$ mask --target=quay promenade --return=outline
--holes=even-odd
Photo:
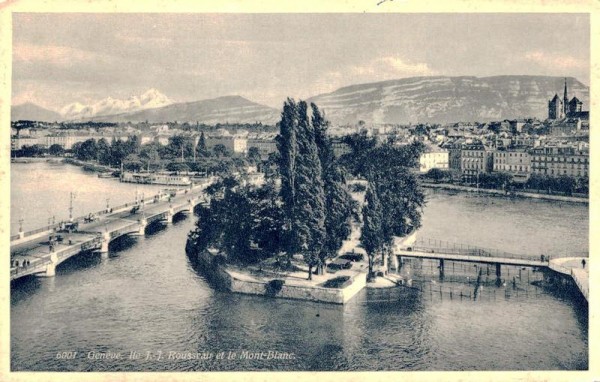
[[[72,256],[84,252],[95,251],[104,253],[108,252],[108,246],[111,241],[123,235],[143,235],[148,224],[157,221],[163,221],[168,224],[172,222],[175,215],[181,213],[192,213],[195,206],[206,202],[203,192],[207,184],[192,188],[158,194],[148,198],[111,208],[74,219],[68,223],[57,224],[28,232],[22,232],[18,235],[11,237],[11,281],[28,275],[45,276],[55,276],[55,267]]]

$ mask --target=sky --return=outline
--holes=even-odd
[[[13,18],[12,104],[30,102],[57,111],[71,102],[91,103],[107,97],[125,99],[154,87],[178,103],[231,95],[237,95],[279,109],[286,97],[304,98],[333,91],[348,85],[417,76],[445,75],[450,76],[536,75],[573,76],[588,86],[590,79],[590,22],[587,14],[270,14],[152,14],[14,13]]]

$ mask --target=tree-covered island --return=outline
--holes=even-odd
[[[417,161],[422,148],[420,143],[398,146],[388,143],[376,146],[374,139],[361,135],[350,136],[346,140],[352,151],[336,159],[327,132],[329,124],[324,115],[315,104],[288,99],[284,104],[277,139],[277,150],[272,161],[275,165],[272,171],[265,171],[265,182],[260,185],[248,184],[238,177],[225,176],[206,190],[211,202],[200,209],[196,228],[189,234],[187,248],[189,254],[197,254],[209,250],[220,253],[221,262],[254,275],[282,275],[300,271],[307,272],[307,279],[312,280],[313,274],[324,275],[327,263],[351,248],[343,245],[354,235],[361,240],[351,247],[352,252],[368,254],[368,279],[373,278],[376,260],[380,265],[393,248],[394,237],[404,237],[420,227],[421,212],[425,199],[415,176],[409,169]]]

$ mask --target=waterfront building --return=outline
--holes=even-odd
[[[449,152],[442,148],[430,145],[426,145],[425,151],[419,155],[419,173],[426,173],[430,170],[434,168],[443,169],[447,170],[449,167]]]
[[[566,175],[577,178],[585,177],[589,177],[589,144],[581,142],[566,144],[556,143],[537,147],[530,150],[531,162],[531,169],[532,173],[554,176]]]
[[[493,172],[504,172],[512,175],[514,182],[524,183],[528,180],[531,172],[531,157],[526,148],[502,148],[498,149],[493,152]]]
[[[44,142],[45,147],[49,148],[51,146],[55,144],[62,146],[66,150],[72,149],[73,145],[79,142],[83,142],[91,138],[96,138],[88,135],[79,135],[57,134],[53,134],[45,137]]]
[[[456,170],[460,172],[461,170],[461,155],[462,147],[464,140],[458,140],[456,141],[451,141],[444,144],[441,147],[446,149],[448,153],[448,168],[452,170]]]
[[[19,150],[23,148],[25,146],[42,145],[44,144],[43,139],[37,137],[25,136],[13,136],[15,137],[11,137],[11,150]]]
[[[472,181],[476,181],[480,173],[484,173],[491,172],[493,168],[493,150],[487,146],[480,142],[474,142],[463,145],[461,151],[460,162],[461,166],[460,169],[465,180]]]

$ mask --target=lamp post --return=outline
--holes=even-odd
[[[70,192],[70,199],[69,216],[69,221],[72,222],[73,222],[73,207],[74,193],[72,192]]]

